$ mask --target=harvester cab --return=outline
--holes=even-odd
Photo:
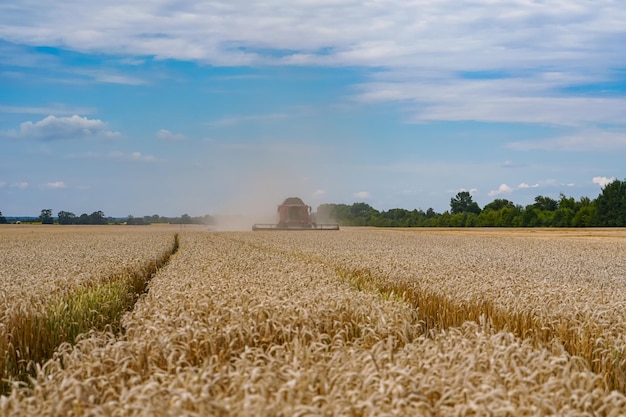
[[[278,220],[278,224],[255,224],[252,228],[253,231],[268,230],[339,230],[339,224],[319,224],[315,222],[311,213],[311,207],[307,205],[298,197],[291,197],[284,200],[283,204],[279,205],[277,210]]]

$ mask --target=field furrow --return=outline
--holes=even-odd
[[[52,357],[55,348],[65,342],[72,342],[82,333],[107,326],[117,329],[120,316],[131,307],[145,288],[148,278],[168,260],[177,247],[177,238],[172,230],[166,231],[94,227],[68,227],[45,230],[24,226],[0,230],[0,327],[0,379],[0,393],[7,392],[11,381],[24,381],[37,365]]]
[[[558,342],[539,347],[508,332],[494,331],[489,325],[469,322],[449,329],[426,328],[419,311],[400,297],[384,296],[374,291],[360,291],[337,275],[337,265],[360,261],[370,268],[375,259],[365,260],[390,246],[376,247],[378,234],[365,231],[334,234],[272,234],[184,232],[180,234],[180,249],[150,282],[149,291],[123,319],[124,334],[91,332],[74,346],[66,345],[43,368],[32,387],[13,390],[10,396],[0,399],[0,411],[5,415],[101,415],[122,416],[225,415],[258,416],[338,415],[351,416],[414,415],[619,415],[626,407],[626,396],[610,390],[601,375],[591,372],[586,361],[568,354]],[[369,251],[349,253],[357,243]],[[390,259],[378,258],[378,267],[386,268]],[[409,261],[396,258],[394,266]]]
[[[328,240],[316,234],[267,234],[263,235],[241,234],[238,238],[251,244],[296,256],[320,260],[335,266],[337,273],[356,287],[402,298],[418,308],[427,328],[446,328],[485,317],[496,329],[510,331],[537,344],[546,344],[556,339],[572,354],[584,358],[594,371],[603,375],[608,385],[623,392],[626,388],[626,242],[623,234],[604,238],[582,238],[576,234],[571,238],[560,230],[556,236],[486,232],[407,231],[371,230],[366,232],[358,230],[345,230]]]

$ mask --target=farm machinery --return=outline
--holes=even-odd
[[[293,230],[339,230],[339,224],[321,224],[316,222],[311,211],[311,207],[307,205],[299,197],[289,197],[277,208],[278,224],[253,224],[252,231]]]

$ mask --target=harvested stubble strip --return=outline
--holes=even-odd
[[[138,302],[134,311],[123,319],[126,335],[121,341],[110,334],[95,334],[61,350],[58,359],[47,363],[32,389],[15,390],[8,399],[0,399],[0,411],[5,414],[148,416],[192,415],[283,416],[314,415],[378,416],[383,415],[548,415],[579,415],[583,414],[614,415],[626,407],[626,397],[606,390],[599,377],[557,347],[539,350],[507,333],[491,333],[488,329],[467,323],[463,328],[423,335],[414,310],[404,303],[386,301],[372,293],[356,291],[336,278],[333,267],[257,248],[233,240],[241,235],[198,234],[185,232],[181,236],[181,248],[176,257],[151,280],[149,293]]]
[[[3,383],[1,392],[6,393],[14,383],[24,381],[35,372],[35,368],[51,358],[55,349],[64,342],[74,343],[79,335],[94,329],[102,329],[106,327],[115,332],[119,330],[119,321],[122,314],[128,310],[145,290],[148,280],[159,268],[163,267],[178,247],[178,235],[170,236],[170,247],[156,257],[144,259],[142,263],[135,263],[123,271],[107,277],[89,281],[65,292],[62,296],[33,305],[30,309],[10,310],[6,312],[2,322],[3,332],[0,336],[0,349],[4,354],[0,361],[0,367]]]
[[[622,392],[626,391],[626,298],[626,280],[623,267],[626,263],[626,240],[622,238],[598,237],[568,239],[566,234],[552,238],[545,232],[538,238],[508,236],[485,231],[480,234],[451,233],[447,231],[394,232],[386,230],[353,230],[336,233],[330,240],[320,234],[292,235],[287,234],[247,235],[240,237],[252,244],[270,247],[275,250],[320,260],[335,266],[339,274],[359,288],[402,297],[420,309],[427,328],[457,326],[467,320],[477,321],[483,315],[498,329],[506,330],[540,345],[556,339],[572,354],[584,358],[595,372],[602,374],[607,385]]]

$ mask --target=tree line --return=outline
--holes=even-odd
[[[108,217],[101,211],[96,211],[90,214],[84,213],[79,216],[69,211],[59,211],[55,219],[52,209],[42,209],[41,214],[37,217],[26,219],[29,221],[36,221],[42,224],[79,225],[96,225],[117,224],[140,225],[148,225],[154,223],[185,224],[197,224],[206,225],[215,223],[212,216],[208,215],[195,217],[185,214],[179,217],[165,217],[155,214],[150,216],[136,217],[130,215],[124,218],[116,218]],[[7,218],[0,213],[0,224],[4,224],[8,223]]]
[[[214,223],[214,217],[207,214],[203,216],[191,216],[187,214],[184,214],[179,217],[165,217],[155,214],[150,216],[135,217],[130,214],[126,220],[126,224],[131,225],[147,225],[155,223],[184,224],[210,225]]]
[[[385,211],[378,211],[366,203],[360,202],[351,205],[341,204],[323,204],[318,207],[316,214],[318,222],[334,221],[344,226],[409,227],[622,227],[626,226],[626,181],[616,180],[605,186],[599,196],[593,200],[587,197],[582,197],[578,200],[561,194],[558,200],[540,195],[534,198],[534,203],[525,206],[517,205],[506,199],[496,199],[481,209],[467,190],[460,192],[450,200],[450,210],[438,214],[431,208],[425,211],[396,208]]]
[[[351,205],[341,204],[322,204],[317,208],[316,221],[320,223],[336,222],[344,226],[408,227],[626,227],[626,181],[615,180],[604,187],[596,199],[581,197],[578,201],[561,193],[558,199],[540,195],[534,198],[534,203],[525,206],[517,205],[506,199],[496,199],[482,208],[474,201],[470,193],[466,191],[459,192],[450,201],[450,210],[438,214],[431,207],[425,211],[418,209],[410,210],[396,208],[380,212],[364,202],[358,202]],[[211,225],[215,223],[214,218],[209,215],[194,217],[184,214],[179,217],[163,217],[156,214],[150,216],[118,218],[106,217],[102,211],[96,211],[91,214],[84,213],[78,216],[68,211],[59,211],[55,221],[51,209],[42,209],[38,220],[43,224],[112,224],[144,225],[156,223]],[[7,219],[0,213],[0,224],[7,223]]]

